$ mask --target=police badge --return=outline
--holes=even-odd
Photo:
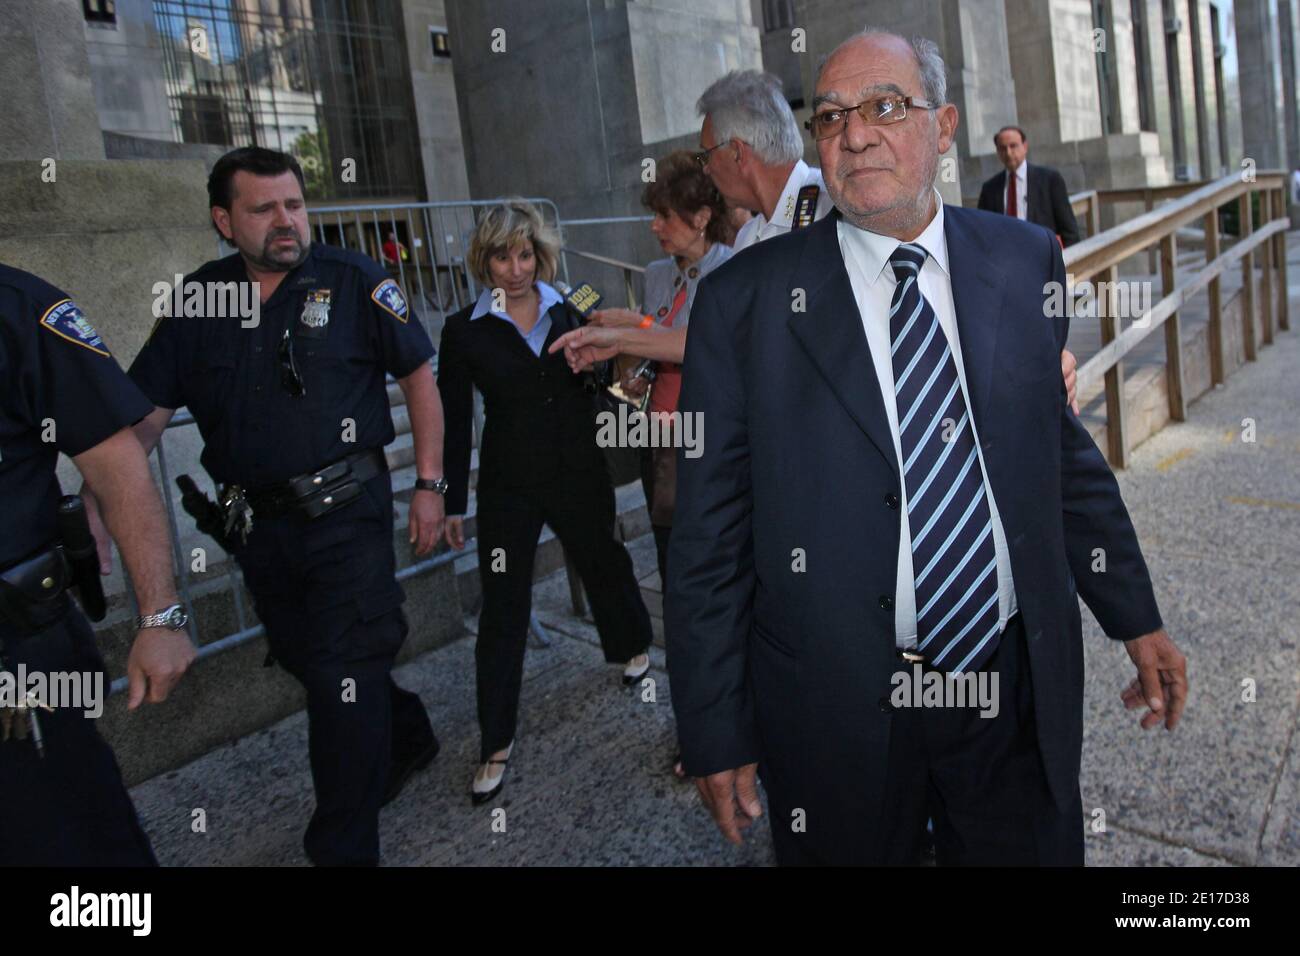
[[[331,289],[316,289],[308,292],[304,304],[303,310],[299,320],[300,324],[299,335],[308,338],[324,338],[327,333],[331,300]]]

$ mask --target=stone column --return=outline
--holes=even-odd
[[[1244,154],[1260,169],[1281,167],[1288,159],[1284,154],[1286,136],[1283,112],[1284,98],[1281,46],[1277,6],[1278,0],[1236,0],[1234,11],[1236,30]]]

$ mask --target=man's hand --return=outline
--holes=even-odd
[[[153,627],[138,631],[127,662],[128,690],[128,710],[136,710],[144,700],[156,704],[164,701],[195,658],[197,652],[185,631],[173,631],[167,628]]]
[[[566,360],[574,373],[589,370],[596,362],[608,360],[619,354],[619,332],[612,328],[587,325],[564,334],[558,338],[548,349],[548,355],[564,349]]]
[[[408,536],[416,557],[422,557],[431,551],[443,533],[444,517],[444,502],[441,495],[433,491],[416,489],[411,498],[408,517]]]
[[[451,516],[446,519],[444,536],[449,546],[458,551],[463,549],[465,544],[464,527],[464,516]]]
[[[703,800],[718,827],[729,841],[737,845],[743,844],[742,831],[763,814],[757,793],[756,778],[757,763],[752,763],[733,770],[727,770],[701,778],[696,778],[695,782]]]
[[[1067,348],[1061,355],[1062,372],[1067,392],[1067,400],[1076,416],[1080,414],[1080,407],[1077,400],[1077,359]]]
[[[1122,692],[1121,697],[1126,709],[1133,710],[1146,706],[1150,710],[1141,718],[1141,726],[1145,731],[1163,721],[1167,730],[1173,730],[1179,722],[1187,700],[1188,684],[1186,673],[1186,659],[1176,646],[1165,630],[1162,629],[1125,642],[1125,646],[1138,671],[1138,677]]]

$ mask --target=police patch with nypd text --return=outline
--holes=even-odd
[[[41,327],[75,344],[106,357],[110,357],[110,352],[98,333],[88,322],[81,311],[71,299],[64,299],[50,307],[41,318],[40,323]]]
[[[406,323],[408,319],[408,304],[397,282],[391,278],[385,280],[374,289],[371,296],[372,300],[391,314],[401,322]]]

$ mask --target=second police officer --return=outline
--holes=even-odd
[[[429,553],[443,531],[442,411],[430,364],[435,349],[396,284],[377,263],[362,254],[311,242],[301,168],[291,155],[251,146],[230,151],[216,163],[207,181],[213,224],[238,253],[202,266],[185,283],[258,283],[258,316],[163,317],[128,372],[156,408],[136,429],[144,448],[151,449],[177,408],[187,406],[205,441],[201,463],[218,485],[232,548],[265,628],[271,653],[307,690],[310,759],[317,805],[303,839],[307,856],[317,865],[373,865],[379,862],[378,813],[414,771],[431,762],[439,747],[420,697],[395,685],[390,672],[408,629],[394,568],[392,488],[382,449],[394,438],[385,374],[395,377],[407,400],[419,479],[411,501],[409,538],[417,554]]]
[[[103,598],[85,521],[67,521],[56,471],[59,452],[67,454],[102,501],[104,519],[121,548],[142,615],[127,663],[128,709],[164,700],[195,656],[175,590],[163,507],[143,451],[129,429],[152,408],[120,368],[72,298],[34,275],[0,265],[0,547],[0,666],[6,686],[0,697],[0,866],[148,866],[155,862],[150,844],[137,818],[110,747],[97,732],[93,718],[103,707],[104,665],[89,622],[67,593],[74,584],[96,618],[103,614]],[[96,688],[75,702],[27,694],[32,676],[43,676],[47,694],[73,674]],[[88,561],[69,560],[79,543],[85,541]]]

